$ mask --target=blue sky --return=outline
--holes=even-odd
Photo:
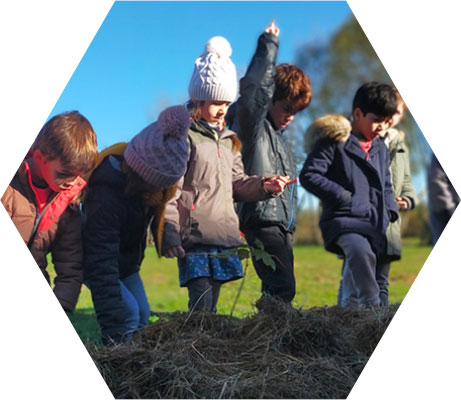
[[[280,44],[278,62],[294,62],[297,48],[307,41],[325,40],[352,14],[346,2],[187,2],[115,2],[50,115],[70,110],[78,110],[90,120],[97,134],[100,149],[120,141],[128,141],[148,124],[154,121],[161,109],[169,105],[183,103],[188,99],[187,91],[195,59],[201,54],[208,39],[217,35],[227,37],[233,49],[232,59],[241,78],[255,49],[257,37],[274,18],[280,29]]]

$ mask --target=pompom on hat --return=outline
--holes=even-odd
[[[193,74],[189,86],[189,95],[191,100],[206,101],[226,101],[230,102],[234,101],[238,93],[238,82],[236,68],[230,58],[232,53],[232,49],[228,41],[223,36],[215,36],[209,40],[206,44],[204,52],[200,57],[196,59]]]
[[[128,144],[123,154],[125,160],[129,167],[145,181],[150,184],[158,188],[163,188],[170,187],[176,184],[185,173],[188,156],[188,152],[187,133],[190,126],[190,115],[184,105],[170,107],[161,112],[157,121],[148,126],[133,138]]]

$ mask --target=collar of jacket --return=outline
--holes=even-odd
[[[42,212],[40,220],[36,232],[49,230],[53,224],[57,221],[72,201],[73,201],[86,185],[87,182],[81,177],[77,177],[74,183],[70,188],[57,193],[51,201],[47,204]],[[27,163],[25,159],[18,170],[19,180],[28,188],[35,199],[35,194],[29,184],[28,178],[30,171]]]
[[[361,147],[359,139],[352,133],[349,138],[346,142],[344,147],[346,151],[355,155],[364,160],[366,160],[366,154]],[[383,140],[379,137],[372,140],[371,147],[369,153],[369,159],[371,159],[374,154],[379,151],[379,146]]]
[[[219,139],[217,139],[213,132],[209,128],[197,121],[192,120],[190,129],[194,131],[204,135],[212,139],[217,142],[221,141],[221,140],[230,138],[232,142],[232,149],[234,153],[239,152],[241,149],[242,145],[235,132],[229,129],[225,128],[221,133]]]

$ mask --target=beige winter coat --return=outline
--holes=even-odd
[[[190,150],[187,170],[185,175],[179,182],[175,198],[167,205],[164,230],[163,249],[166,250],[174,246],[182,245],[186,250],[196,244],[229,247],[235,247],[243,244],[240,238],[239,221],[234,206],[234,201],[256,201],[268,199],[272,196],[266,192],[263,185],[264,179],[259,176],[247,176],[243,171],[240,150],[240,143],[233,131],[227,130],[223,132],[219,138],[211,129],[193,120],[188,136]]]

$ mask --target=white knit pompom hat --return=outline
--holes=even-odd
[[[158,121],[149,125],[133,138],[128,144],[123,155],[129,167],[133,170],[146,182],[159,188],[164,188],[172,186],[177,183],[186,171],[186,165],[188,157],[188,148],[187,135],[190,124],[190,115],[185,106],[180,105],[170,107],[161,112],[159,116]]]
[[[196,59],[193,74],[189,86],[189,95],[191,100],[206,101],[234,101],[238,92],[238,84],[236,68],[230,58],[232,53],[232,49],[229,43],[224,37],[217,36],[212,38],[207,42],[204,52],[200,57]]]

